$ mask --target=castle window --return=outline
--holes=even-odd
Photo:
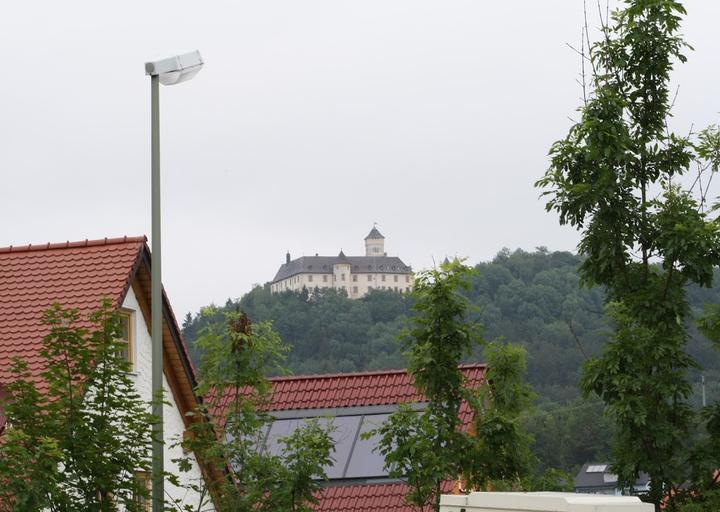
[[[353,293],[356,294],[358,293],[358,288],[359,287],[355,286],[353,288]]]
[[[372,280],[372,275],[370,274],[367,275],[367,279],[370,283]]]
[[[353,282],[357,282],[358,278],[359,277],[355,274],[353,274],[352,278]]]
[[[384,274],[381,276],[381,279],[384,283],[386,280],[386,276]]]
[[[327,275],[323,275],[323,282],[327,282]]]
[[[398,276],[396,275],[394,275],[394,282],[398,282]]]
[[[409,276],[405,276],[405,282],[408,283],[409,283]]]
[[[342,273],[341,276],[341,280],[344,281],[345,281],[346,278],[344,273]]]
[[[313,277],[312,275],[308,275],[308,280],[309,282],[313,282]]]

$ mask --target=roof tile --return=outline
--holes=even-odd
[[[29,363],[31,373],[36,376],[42,371],[41,360],[37,355],[48,329],[41,321],[43,313],[56,301],[66,308],[78,308],[83,315],[97,309],[102,299],[107,298],[118,304],[126,290],[136,261],[146,241],[145,237],[124,237],[113,239],[89,240],[78,242],[4,247],[0,249],[0,384],[10,378],[9,369],[12,358],[21,357]]]

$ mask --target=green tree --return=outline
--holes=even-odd
[[[720,263],[718,224],[705,213],[705,190],[698,197],[680,187],[679,178],[696,162],[700,172],[717,170],[718,128],[711,128],[695,138],[678,136],[668,129],[668,120],[672,106],[669,82],[674,63],[686,61],[682,51],[688,47],[679,34],[681,17],[686,12],[679,2],[671,0],[628,0],[602,27],[602,38],[591,47],[592,88],[580,110],[581,118],[565,138],[552,145],[550,169],[537,183],[550,198],[546,209],[558,211],[561,224],[569,224],[582,232],[579,252],[584,259],[579,269],[583,284],[604,286],[607,291],[607,312],[615,328],[603,353],[585,364],[581,385],[584,392],[600,396],[616,424],[613,470],[619,475],[619,486],[631,487],[641,470],[649,473],[651,480],[649,497],[658,511],[665,496],[671,496],[667,509],[674,510],[678,486],[688,478],[688,441],[695,417],[688,403],[691,391],[687,372],[697,364],[686,352],[688,307],[686,284],[711,286],[714,266]]]
[[[497,379],[497,388],[493,383],[479,391],[471,389],[458,365],[481,341],[479,325],[467,320],[468,300],[460,291],[467,291],[472,270],[456,260],[442,264],[440,268],[420,273],[416,276],[414,293],[416,314],[411,320],[411,326],[404,338],[410,373],[419,392],[428,403],[420,413],[409,404],[404,405],[376,430],[366,435],[380,434],[378,451],[385,456],[385,465],[391,477],[404,478],[410,486],[406,501],[420,508],[430,507],[437,512],[444,482],[457,479],[461,474],[470,486],[487,486],[494,482],[519,482],[528,472],[530,459],[529,438],[520,428],[518,417],[533,397],[521,379],[525,369],[524,350],[498,344],[488,347],[488,358],[498,366],[488,374]],[[460,412],[464,403],[475,417],[475,435],[464,425]],[[487,457],[494,448],[502,450]]]
[[[527,477],[531,474],[535,461],[531,449],[532,437],[525,429],[524,422],[531,408],[535,396],[530,387],[524,381],[526,370],[526,352],[524,348],[499,342],[492,342],[485,347],[484,358],[488,368],[486,377],[487,383],[478,390],[474,412],[474,435],[471,443],[473,450],[464,473],[466,480],[471,487],[482,489],[502,488],[519,489],[528,486]]]
[[[140,510],[138,497],[148,498],[146,488],[135,478],[135,471],[149,471],[152,417],[148,404],[141,399],[129,374],[129,365],[122,352],[120,321],[117,310],[106,300],[99,310],[84,319],[76,309],[63,309],[58,303],[45,313],[44,322],[51,331],[44,339],[40,356],[43,362],[42,393],[24,361],[16,360],[13,367],[14,381],[8,386],[5,405],[8,427],[0,447],[0,510],[114,511],[120,506],[129,511]]]
[[[325,469],[331,463],[334,446],[330,433],[333,427],[321,425],[319,421],[310,422],[294,431],[288,438],[280,439],[281,455],[268,454],[263,444],[266,432],[274,420],[267,412],[271,384],[266,375],[270,373],[284,373],[283,363],[288,347],[283,344],[269,322],[251,323],[246,314],[228,313],[224,329],[207,328],[197,342],[203,355],[198,393],[207,398],[196,414],[204,419],[191,428],[192,436],[184,443],[211,468],[211,489],[217,499],[215,504],[218,511],[246,512],[308,512],[317,501],[316,496],[321,481],[326,479]]]

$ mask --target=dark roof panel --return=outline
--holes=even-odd
[[[617,487],[617,476],[610,471],[610,463],[605,462],[601,463],[594,462],[584,464],[574,479],[574,485],[576,489],[603,489],[601,488],[614,489]],[[641,471],[635,483],[635,487],[641,487],[645,485],[649,482],[649,475]]]

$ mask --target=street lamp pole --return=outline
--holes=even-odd
[[[203,67],[203,61],[198,51],[145,64],[146,74],[151,76],[151,172],[152,222],[151,303],[152,373],[153,414],[155,418],[152,431],[152,512],[162,512],[164,508],[164,492],[163,371],[163,355],[162,328],[163,308],[161,262],[161,221],[159,103],[159,84],[172,85],[191,79]]]
[[[151,75],[151,190],[152,216],[151,241],[152,258],[151,267],[151,316],[153,412],[154,416],[152,450],[152,494],[153,512],[158,512],[164,509],[164,459],[163,444],[164,436],[163,399],[162,395],[163,379],[162,361],[163,357],[162,334],[162,287],[161,264],[161,217],[159,125],[159,75]]]

